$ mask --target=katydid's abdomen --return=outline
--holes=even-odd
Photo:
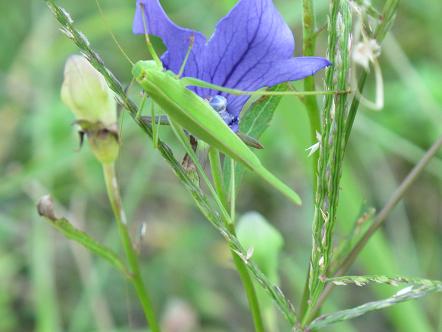
[[[153,61],[139,61],[134,66],[132,72],[134,77],[152,100],[161,107],[170,118],[194,135],[247,167],[259,175],[265,180],[297,204],[301,204],[301,199],[297,194],[265,168],[257,157],[247,146],[228,126],[208,103],[191,91],[187,89],[173,73],[165,71]]]

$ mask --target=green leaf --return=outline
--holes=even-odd
[[[240,121],[240,126],[239,131],[253,138],[258,140],[269,126],[276,110],[283,96],[263,96],[251,105],[250,108],[245,111]],[[238,163],[235,163],[236,166],[235,171],[235,177],[236,183],[240,183],[246,170],[244,166]],[[228,187],[230,181],[231,171],[231,162],[224,162],[225,186]],[[269,89],[268,91],[288,91],[288,84],[281,84]]]
[[[282,98],[282,96],[263,96],[254,103],[251,106],[244,114],[241,119],[240,124],[240,132],[257,139],[259,139],[265,131],[269,126],[272,119],[274,115],[274,113]],[[280,84],[268,90],[269,91],[288,91],[288,84]]]
[[[432,280],[419,278],[399,276],[392,277],[379,275],[372,275],[370,276],[347,276],[335,277],[326,279],[326,282],[330,282],[338,286],[352,285],[361,286],[365,286],[371,283],[384,284],[393,286],[397,286],[400,284],[425,285],[431,285],[438,286],[442,285],[441,281]]]
[[[420,298],[433,293],[438,293],[442,292],[442,282],[422,279],[400,277],[392,278],[381,276],[374,276],[372,277],[344,277],[337,283],[342,284],[353,283],[358,284],[361,282],[365,283],[369,282],[386,283],[390,284],[397,282],[413,283],[412,285],[402,289],[392,296],[386,299],[372,302],[369,302],[357,307],[328,314],[323,315],[314,320],[307,328],[307,330],[319,329],[338,322],[355,318],[365,314],[369,312],[382,309],[407,301]]]

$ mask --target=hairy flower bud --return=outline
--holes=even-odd
[[[73,55],[67,59],[64,71],[64,81],[62,86],[61,95],[63,101],[71,110],[75,115],[79,121],[86,121],[90,123],[95,123],[99,122],[106,126],[110,126],[116,123],[116,101],[113,93],[108,86],[103,76],[81,55]]]

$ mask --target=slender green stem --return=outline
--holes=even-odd
[[[137,295],[141,303],[148,323],[152,332],[161,332],[153,309],[153,305],[148,292],[143,282],[141,275],[137,256],[133,247],[127,227],[126,217],[123,209],[116,176],[114,163],[109,164],[103,164],[103,171],[108,195],[117,224],[120,236],[131,271],[131,276],[130,280],[134,287]]]
[[[372,236],[386,221],[388,216],[410,187],[415,181],[442,146],[442,135],[432,146],[402,182],[382,209],[375,218],[371,226],[364,234],[351,251],[342,262],[334,274],[335,277],[344,275],[352,265]],[[317,316],[318,311],[330,294],[335,284],[329,283],[324,289],[315,306],[310,315],[310,320]]]
[[[236,268],[238,272],[246,294],[251,312],[256,332],[263,332],[265,331],[260,308],[254,285],[246,266],[244,262],[234,250],[231,250],[232,257]],[[215,149],[211,147],[209,150],[209,160],[211,165],[212,175],[215,185],[216,191],[219,196],[220,201],[224,204],[224,208],[228,209],[227,199],[223,185],[222,177],[223,178],[219,152]],[[231,214],[230,222],[226,223],[226,227],[232,235],[236,236],[234,221],[235,216],[235,201],[234,197],[235,193],[235,185],[234,162],[232,163],[231,186]]]
[[[316,39],[315,26],[315,21],[313,5],[313,0],[303,0],[303,56],[314,56]],[[315,96],[310,96],[306,95],[304,98],[304,103],[307,109],[310,123],[311,146],[317,142],[316,133],[321,131],[321,125],[319,108],[317,100]],[[314,76],[310,76],[304,79],[304,87],[305,91],[315,91],[316,89]],[[316,191],[316,185],[317,181],[316,176],[317,172],[318,154],[314,154],[312,159],[313,167],[313,187]]]
[[[313,0],[303,0],[303,56],[314,56],[316,38],[315,27],[315,19],[313,5]],[[316,133],[321,131],[321,123],[318,103],[315,96],[304,96],[304,103],[307,110],[310,124],[310,144],[313,145],[317,142]],[[312,176],[313,200],[316,196],[317,184],[317,170],[319,157],[319,153],[314,153],[312,156]],[[308,268],[306,279],[306,283],[304,289],[300,306],[301,319],[306,311],[307,303],[309,296],[309,277],[310,273]],[[304,81],[304,91],[312,91],[316,90],[314,76],[309,76]]]
[[[329,211],[325,211],[328,220],[327,224],[330,225],[326,229],[327,243],[330,244],[337,209],[340,174],[340,170],[335,166],[341,166],[346,146],[348,142],[356,115],[359,105],[359,99],[354,97],[345,120],[338,115],[345,107],[345,100],[341,99],[341,103],[336,103],[336,118],[340,118],[337,127],[340,133],[335,136],[334,145],[338,150],[339,154],[334,163],[334,167],[331,172],[332,175],[337,175],[333,181],[332,192],[328,199]],[[399,0],[387,0],[384,6],[382,18],[382,22],[377,27],[374,35],[378,42],[382,41],[391,26],[395,15]],[[330,285],[325,287],[314,279],[310,278],[310,280],[316,281],[316,289],[313,301],[303,318],[303,325],[314,319],[331,290]],[[329,46],[332,48],[336,41],[331,38],[337,38],[335,31],[338,23],[335,16],[331,28]],[[358,83],[359,91],[362,91],[368,74],[364,72],[360,77]],[[330,255],[330,245],[328,245],[324,256],[327,260],[324,264],[324,271],[327,271]],[[317,227],[316,236],[320,242],[321,227]],[[336,86],[332,85],[333,89],[342,89],[341,85]],[[329,52],[330,56],[334,58],[337,52]],[[342,52],[342,55],[348,57],[349,54]],[[348,64],[348,58],[347,61],[342,61],[338,62]],[[344,51],[348,47],[342,47]],[[333,82],[329,80],[328,85]],[[340,143],[336,144],[339,138]],[[323,137],[323,142],[327,141]],[[341,73],[346,72],[342,69]],[[349,38],[345,38],[344,42]],[[334,63],[333,59],[329,59]],[[328,188],[325,184],[324,188]],[[320,217],[320,214],[315,214]],[[330,79],[334,78],[330,76]]]
[[[322,117],[321,146],[318,167],[318,183],[316,195],[313,228],[313,242],[311,258],[311,266],[309,276],[309,298],[306,311],[301,324],[306,327],[306,317],[310,317],[310,313],[322,291],[324,287],[323,279],[326,275],[331,257],[333,235],[339,198],[339,187],[342,171],[345,121],[346,111],[346,96],[326,97]],[[329,17],[329,36],[327,56],[334,65],[326,71],[326,85],[329,90],[339,90],[348,88],[348,74],[350,62],[348,50],[351,30],[351,12],[347,1],[341,0],[331,2]]]
[[[224,207],[227,207],[227,202],[223,184],[223,177],[221,164],[220,159],[220,155],[218,151],[214,148],[210,147],[208,151],[208,155],[210,164],[212,177],[216,192],[218,196]]]
[[[264,332],[265,330],[261,313],[260,307],[256,293],[254,285],[246,266],[243,261],[238,255],[237,253],[231,250],[232,255],[235,266],[238,272],[246,294],[248,301],[249,306],[251,311],[256,332]],[[234,223],[227,226],[232,235],[236,235]]]

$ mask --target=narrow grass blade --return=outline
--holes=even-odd
[[[308,331],[315,329],[320,329],[335,323],[355,318],[363,315],[369,312],[382,309],[393,306],[402,302],[420,298],[433,293],[442,292],[442,283],[435,281],[427,284],[412,285],[402,289],[392,296],[386,299],[367,303],[357,307],[332,313],[323,315],[314,320],[306,329]]]
[[[380,284],[385,284],[393,286],[397,286],[400,284],[406,284],[428,286],[442,287],[442,281],[432,280],[427,279],[410,277],[400,276],[391,277],[387,276],[377,275],[367,276],[345,276],[330,278],[326,279],[326,282],[330,282],[338,286],[352,285],[361,286],[365,286],[371,283]]]
[[[91,252],[108,261],[109,263],[126,276],[129,277],[130,275],[125,266],[125,265],[115,253],[108,248],[101,244],[86,233],[77,229],[65,218],[57,218],[54,213],[50,196],[44,196],[38,204],[37,208],[40,215],[50,222],[51,225],[67,238],[76,242]]]

